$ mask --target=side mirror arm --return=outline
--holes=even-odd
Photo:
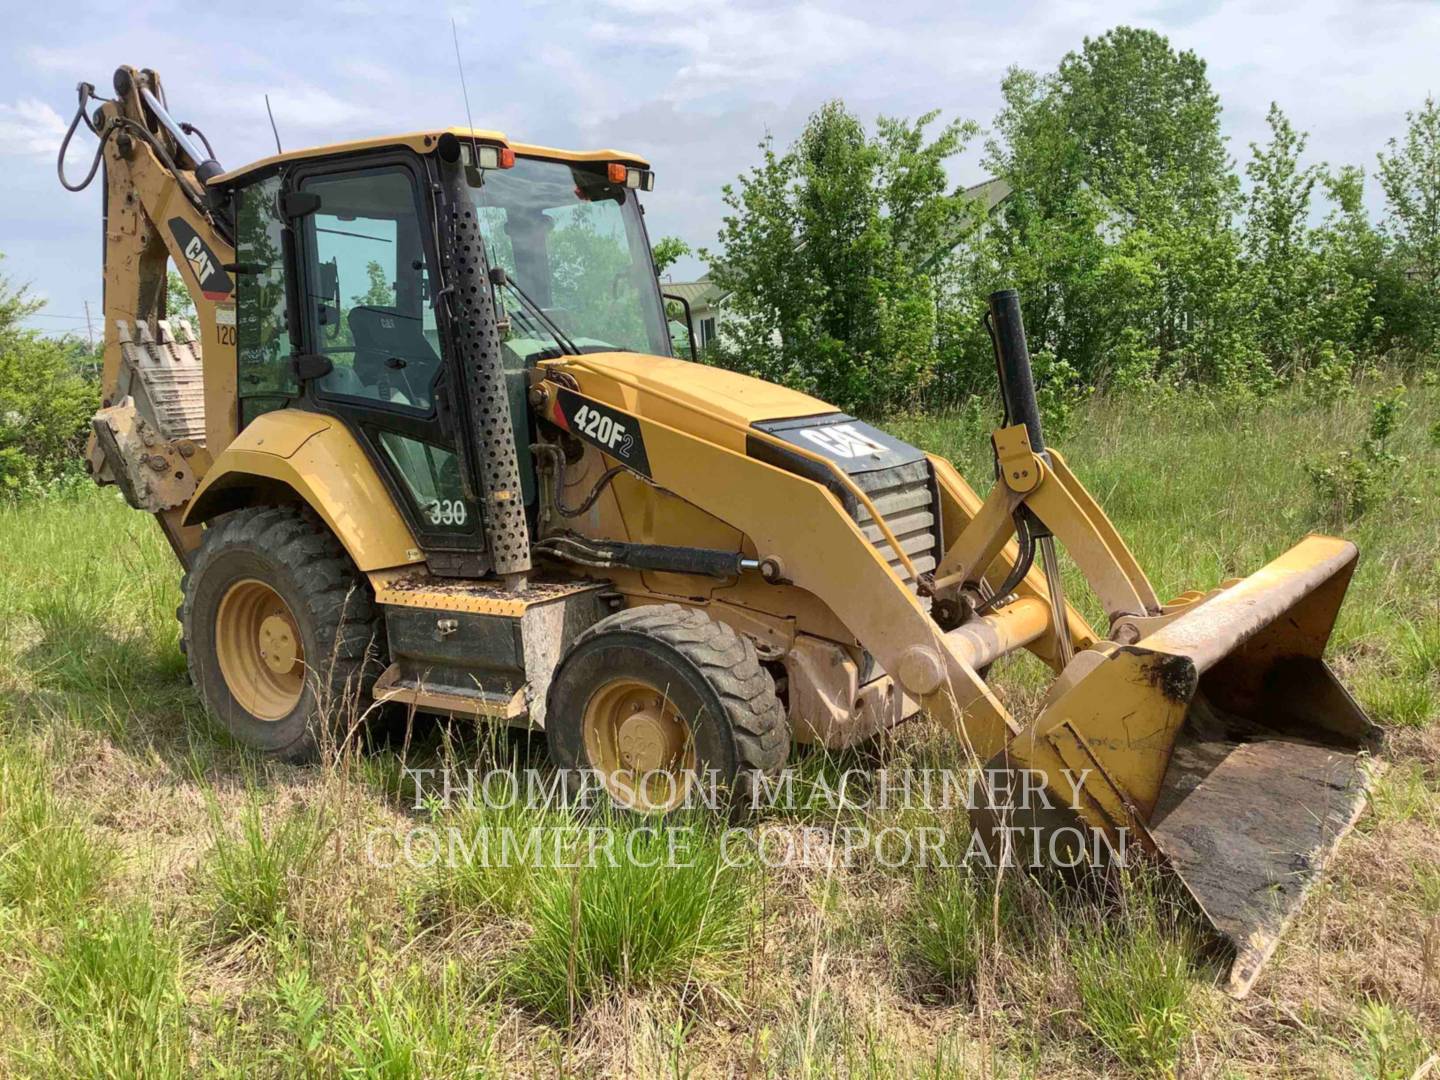
[[[683,297],[676,294],[662,293],[662,299],[673,301],[681,305],[685,315],[685,322],[690,345],[690,357],[692,361],[698,361],[698,353],[690,303]]]

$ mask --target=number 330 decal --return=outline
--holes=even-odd
[[[462,500],[454,500],[440,499],[432,502],[428,510],[428,514],[431,524],[435,525],[454,526],[464,525],[468,516],[466,505]]]

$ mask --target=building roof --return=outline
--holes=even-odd
[[[449,133],[467,142],[473,139],[492,145],[508,146],[521,156],[577,162],[620,161],[648,168],[650,163],[640,155],[615,149],[575,151],[512,141],[502,132],[483,129],[450,127],[346,141],[275,154],[230,170],[211,179],[210,185],[224,184],[283,162],[326,157],[388,147],[407,147],[421,154],[432,153],[437,148],[440,136]]]
[[[713,306],[729,294],[712,282],[706,274],[695,282],[661,282],[661,292],[682,298],[692,306]]]
[[[966,188],[964,194],[971,199],[977,199],[981,201],[983,210],[987,212],[1009,197],[1013,189],[1007,180],[1000,178],[991,178]]]

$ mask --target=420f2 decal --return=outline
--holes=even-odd
[[[651,473],[639,422],[633,416],[561,388],[558,393],[553,418],[558,425],[573,435],[594,446],[629,468],[648,477]]]

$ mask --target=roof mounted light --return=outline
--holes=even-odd
[[[653,170],[641,168],[620,162],[610,162],[608,166],[608,178],[612,183],[621,184],[628,188],[652,191],[654,187],[654,175]]]
[[[466,157],[481,169],[509,169],[515,165],[515,153],[512,148],[485,143],[472,144],[466,143],[463,147]]]

